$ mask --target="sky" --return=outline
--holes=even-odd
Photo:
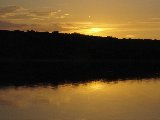
[[[143,38],[160,39],[160,0],[0,0],[0,29],[11,30],[24,30],[49,31],[47,32],[58,31],[67,33],[71,33],[75,32],[85,34],[101,36],[112,36],[120,38]]]

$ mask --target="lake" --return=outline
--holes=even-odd
[[[88,82],[82,83],[67,84],[51,85],[43,85],[27,86],[23,86],[13,87],[15,86],[1,87],[0,90],[0,120],[160,120],[160,81],[158,78],[154,79],[150,79],[117,81],[111,82],[106,82],[102,79],[103,80],[96,80]]]

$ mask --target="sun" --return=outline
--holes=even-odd
[[[86,29],[81,29],[76,32],[89,35],[99,35],[103,33],[106,29],[107,28],[95,27],[90,27]]]
[[[97,33],[103,31],[103,29],[101,28],[91,28],[89,31],[92,33]]]

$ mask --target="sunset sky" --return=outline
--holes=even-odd
[[[0,29],[14,30],[18,29],[19,30],[30,30],[32,29],[38,31],[47,31],[51,32],[56,30],[57,31],[69,33],[76,32],[84,34],[96,35],[103,36],[112,36],[121,38],[125,37],[129,38],[145,38],[160,39],[160,0],[0,0]]]

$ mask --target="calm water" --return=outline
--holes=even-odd
[[[14,88],[14,87],[0,89],[0,120],[160,120],[160,80],[149,79],[151,80],[136,81],[138,80],[132,81],[128,80],[128,81],[113,82],[107,83],[101,81],[97,81],[74,85],[69,84],[56,86],[57,87],[51,86],[23,87]]]

